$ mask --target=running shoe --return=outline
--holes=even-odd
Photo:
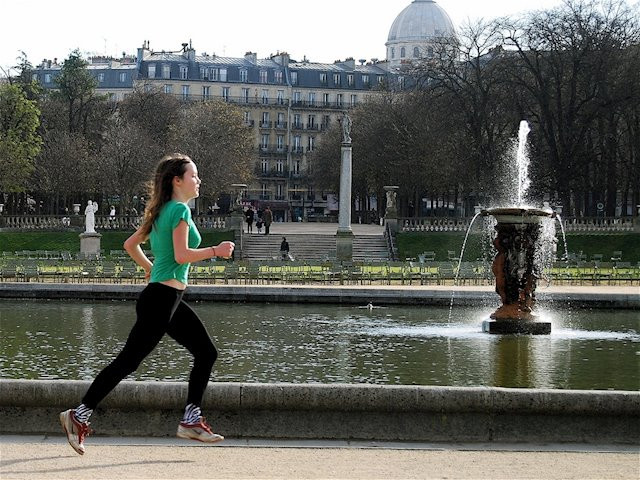
[[[68,442],[77,453],[81,455],[85,454],[84,440],[90,433],[89,423],[87,422],[82,423],[76,420],[75,416],[75,412],[72,408],[63,412],[61,412],[59,416],[61,424],[67,436]]]
[[[182,422],[179,425],[177,431],[177,437],[185,439],[190,439],[208,443],[214,443],[224,440],[224,436],[212,432],[211,427],[206,422],[204,417],[200,417],[199,423],[189,424]]]

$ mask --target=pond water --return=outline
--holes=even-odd
[[[481,332],[481,321],[487,318],[492,308],[455,307],[450,322],[448,307],[395,307],[369,309],[349,306],[273,304],[242,304],[194,302],[193,306],[205,323],[220,352],[211,380],[232,382],[355,383],[406,385],[492,386],[538,388],[639,390],[640,386],[640,318],[636,310],[557,310],[543,315],[554,324],[551,336],[495,336]],[[30,301],[26,307],[23,301],[3,300],[0,304],[0,375],[4,378],[91,380],[120,350],[134,321],[134,302]],[[129,379],[144,380],[187,381],[191,361],[190,354],[166,336],[160,344]]]

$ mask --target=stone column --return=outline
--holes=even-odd
[[[340,184],[339,207],[339,224],[336,235],[336,255],[338,260],[345,261],[351,261],[353,257],[353,233],[351,227],[351,196],[352,174],[352,149],[350,133],[351,121],[348,115],[345,113],[342,118],[341,122],[343,131],[343,140],[341,144],[341,167]]]
[[[383,186],[386,193],[386,200],[385,221],[389,226],[390,229],[393,234],[396,234],[398,230],[398,223],[397,216],[398,218],[397,201],[397,192],[400,188],[397,186]]]

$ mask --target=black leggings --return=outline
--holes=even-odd
[[[131,331],[124,347],[115,359],[97,375],[82,400],[83,404],[92,409],[124,378],[135,371],[145,357],[149,355],[166,333],[189,351],[195,359],[189,380],[187,404],[201,405],[203,395],[207,385],[213,365],[217,357],[217,350],[199,317],[182,299],[183,291],[158,283],[151,283],[141,292],[136,305],[137,320]]]

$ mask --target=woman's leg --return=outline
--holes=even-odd
[[[85,406],[94,409],[103,398],[124,378],[136,370],[144,358],[151,353],[166,332],[171,319],[178,306],[182,296],[182,292],[158,283],[152,283],[145,288],[138,299],[136,306],[137,319],[122,350],[110,364],[98,374],[86,393],[82,401]]]
[[[166,331],[166,333],[187,349],[194,356],[194,364],[190,374],[187,403],[200,406],[214,363],[218,357],[218,352],[201,320],[186,302],[181,300]]]

